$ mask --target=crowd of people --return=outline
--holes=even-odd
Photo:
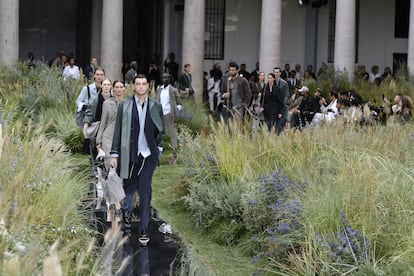
[[[384,98],[381,104],[364,101],[356,91],[340,91],[334,87],[327,91],[323,91],[319,88],[312,91],[305,85],[309,79],[315,80],[326,70],[327,65],[323,63],[317,74],[313,72],[313,67],[308,65],[306,71],[302,73],[300,64],[296,64],[294,69],[290,71],[290,64],[285,64],[284,68],[274,67],[272,72],[267,73],[260,71],[259,62],[251,73],[246,70],[245,64],[240,65],[240,70],[235,62],[230,62],[227,73],[222,73],[220,64],[214,64],[206,81],[205,90],[205,97],[211,114],[226,117],[229,110],[243,119],[246,113],[253,118],[253,130],[264,123],[269,130],[274,129],[279,135],[286,129],[302,129],[306,127],[314,127],[329,124],[338,119],[349,122],[356,122],[361,124],[384,123],[391,117],[393,121],[404,124],[412,118],[412,99],[406,95],[398,94],[394,99],[392,109],[390,100]],[[383,74],[378,74],[378,66],[372,66],[372,73],[365,73],[365,66],[358,66],[356,76],[376,86],[393,77],[390,68],[386,67]],[[323,93],[328,94],[326,99]]]
[[[141,73],[137,62],[131,61],[125,73],[124,80],[111,81],[105,77],[104,69],[97,64],[96,58],[91,58],[89,66],[83,70],[85,79],[90,81],[82,88],[76,102],[79,111],[86,110],[81,126],[88,145],[93,166],[99,168],[97,159],[103,161],[104,166],[97,170],[97,195],[96,208],[101,208],[105,179],[102,169],[118,168],[117,172],[123,180],[124,198],[113,201],[110,210],[112,225],[116,229],[121,221],[126,229],[131,226],[132,213],[134,208],[134,196],[137,191],[140,197],[139,203],[140,231],[139,241],[143,246],[149,242],[148,223],[151,206],[151,184],[153,172],[159,163],[159,158],[163,151],[163,133],[168,132],[173,155],[170,164],[176,164],[178,156],[177,135],[174,122],[177,114],[182,108],[182,100],[191,100],[194,93],[192,85],[191,64],[183,65],[183,71],[180,75],[174,55],[170,53],[164,62],[164,70],[162,74],[154,63],[150,63],[148,69]],[[316,88],[313,92],[305,85],[308,78],[316,79],[319,75],[314,73],[312,66],[308,66],[306,71],[302,72],[298,63],[292,71],[287,63],[284,68],[276,67],[269,73],[261,72],[259,62],[253,71],[247,72],[245,63],[239,66],[236,62],[230,62],[224,74],[220,64],[215,64],[205,79],[204,95],[207,108],[211,115],[226,120],[251,120],[253,132],[263,125],[270,131],[274,131],[279,135],[288,129],[299,129],[320,127],[341,120],[361,124],[385,123],[388,117],[393,117],[394,121],[402,125],[411,120],[412,114],[412,99],[406,95],[397,94],[392,102],[384,97],[382,104],[378,105],[363,101],[362,97],[355,91],[341,91],[332,87],[325,99],[323,90]],[[88,130],[94,122],[100,122],[97,132],[93,137],[89,137]],[[130,84],[135,94],[124,99],[125,88]],[[64,78],[72,77],[72,68],[62,67]],[[151,84],[156,86],[155,93],[151,98],[149,94]],[[74,57],[69,57],[67,66],[74,65]],[[63,62],[59,57],[52,64]],[[378,84],[375,80],[383,77],[375,77],[372,84]],[[368,73],[367,82],[371,78]]]

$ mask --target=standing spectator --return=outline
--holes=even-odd
[[[285,64],[284,70],[281,72],[281,76],[280,76],[283,80],[287,81],[288,77],[289,79],[290,73],[290,64]]]
[[[75,59],[74,57],[70,57],[68,61],[69,61],[69,64],[66,66],[65,67],[62,74],[64,80],[68,80],[70,78],[77,80],[79,80],[80,76],[79,66],[75,65]]]
[[[63,56],[67,57],[66,56],[64,52],[65,51],[60,51],[56,52],[55,58],[49,61],[49,67],[55,66],[59,68],[63,68],[63,64],[62,60],[66,58],[62,58]]]
[[[102,106],[102,111],[100,127],[99,128],[96,139],[96,148],[98,152],[102,152],[105,158],[104,158],[106,169],[109,170],[110,166],[108,159],[110,156],[110,152],[112,144],[118,106],[124,99],[125,87],[124,82],[120,80],[116,80],[113,84],[114,95],[104,102]],[[112,229],[118,228],[118,224],[121,220],[122,211],[121,210],[121,202],[114,202],[115,210],[111,209],[110,211],[111,215]]]
[[[274,127],[279,135],[283,131],[286,120],[285,114],[286,114],[284,101],[285,95],[279,83],[280,79],[280,68],[278,68],[278,77],[273,73],[268,73],[268,81],[265,87],[264,91],[264,95],[263,106],[261,110],[263,112],[265,121],[269,131],[271,131]]]
[[[381,76],[381,74],[379,72],[379,67],[376,65],[375,65],[371,67],[371,72],[369,74],[369,81],[371,84],[375,83],[376,79],[380,78]]]
[[[90,64],[86,67],[84,69],[84,76],[85,80],[89,82],[93,81],[93,77],[96,69],[98,67],[97,60],[95,57],[92,57],[90,60]]]
[[[137,74],[138,67],[138,63],[135,61],[131,61],[130,66],[130,68],[125,75],[125,84],[128,86]]]
[[[194,91],[192,85],[191,65],[189,64],[185,64],[184,67],[184,71],[180,76],[178,80],[178,81],[180,96],[185,98],[187,97],[191,97],[194,95]]]
[[[250,106],[250,109],[254,117],[253,116],[252,127],[252,131],[256,132],[264,120],[263,113],[262,114],[263,100],[263,95],[265,87],[265,73],[263,72],[259,72],[258,74],[257,81],[252,84],[250,82],[252,94],[252,98]]]
[[[170,84],[172,79],[170,73],[164,73],[162,77],[162,85],[158,86],[156,92],[156,99],[161,103],[163,111],[164,125],[167,131],[170,138],[171,145],[173,152],[173,157],[169,163],[175,165],[177,160],[177,150],[178,146],[177,139],[177,133],[174,124],[176,110],[180,111],[182,107],[180,99],[178,95],[178,90]]]
[[[210,78],[208,79],[207,84],[207,88],[209,107],[210,113],[213,114],[216,109],[218,101],[219,101],[221,96],[220,94],[221,80],[222,76],[221,71],[222,70],[218,71],[213,70]]]
[[[289,97],[293,95],[295,87],[298,85],[300,85],[300,81],[296,78],[296,70],[292,70],[291,69],[290,74],[287,80],[288,85],[289,89]]]
[[[384,81],[388,81],[392,79],[393,75],[390,66],[389,68],[388,66],[384,68],[384,72],[383,73],[380,77],[376,79],[376,81],[378,85],[382,83]]]
[[[357,68],[356,72],[355,70],[355,75],[358,79],[363,80],[367,82],[369,81],[369,74],[370,73],[366,72],[366,68],[365,65],[358,65]]]
[[[177,62],[175,60],[175,55],[173,52],[169,52],[164,62],[164,72],[169,73],[172,77],[172,84],[173,84],[178,81],[178,72],[179,66]]]
[[[255,65],[255,69],[251,71],[253,72],[251,73],[255,72],[257,77],[259,76],[260,70],[260,64],[258,60]],[[256,78],[255,83],[257,80]]]
[[[249,84],[247,80],[239,75],[238,72],[239,67],[237,63],[231,62],[229,65],[229,76],[222,85],[222,96],[228,109],[233,111],[242,119],[244,118],[245,110],[249,105],[251,100],[251,92]]]
[[[150,84],[152,83],[156,86],[158,86],[160,83],[160,73],[157,66],[155,65],[154,61],[151,61],[149,65],[148,72],[147,72],[149,80],[150,80]]]
[[[283,95],[284,95],[284,107],[285,105],[284,112],[284,120],[286,120],[287,116],[287,112],[288,102],[290,97],[289,90],[288,82],[281,78],[281,68],[279,67],[274,67],[273,70],[274,75],[275,73],[276,80],[275,80],[278,86],[281,90]]]
[[[313,70],[313,67],[310,63],[307,67],[307,69],[304,76],[306,80],[306,78],[311,78],[315,80],[317,80],[316,74],[315,74]]]
[[[119,176],[124,179],[124,184],[126,196],[124,203],[124,222],[126,227],[131,218],[131,213],[134,207],[134,196],[137,190],[139,194],[140,230],[139,242],[143,247],[149,242],[148,227],[152,193],[152,177],[155,169],[159,162],[160,152],[162,152],[163,118],[163,110],[161,104],[148,96],[149,84],[145,75],[140,74],[133,78],[132,84],[134,91],[134,95],[121,102],[118,108],[117,116],[111,152],[111,166],[116,168],[119,164]]]
[[[246,63],[245,65],[244,63],[240,65],[240,69],[238,73],[241,77],[243,77],[248,80],[250,79],[250,74],[246,69]]]
[[[295,67],[296,74],[295,76],[298,81],[301,82],[301,81],[303,77],[303,72],[301,70],[301,66],[300,64],[296,64]]]
[[[215,63],[213,66],[213,67],[210,71],[210,77],[211,77],[215,76],[221,78],[223,77],[222,68],[221,70],[221,65],[219,63]]]

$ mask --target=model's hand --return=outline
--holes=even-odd
[[[230,92],[226,92],[224,93],[223,94],[223,98],[227,98],[226,99],[230,97]]]
[[[110,163],[111,167],[116,168],[117,168],[117,159],[119,158],[113,157],[112,156]]]

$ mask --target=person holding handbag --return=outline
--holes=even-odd
[[[101,88],[98,92],[97,96],[92,98],[89,105],[85,112],[83,131],[84,137],[90,141],[90,150],[91,162],[92,168],[96,178],[99,178],[96,159],[97,155],[96,144],[96,134],[99,128],[102,112],[102,107],[104,102],[111,97],[111,81],[108,79],[104,79],[101,83]],[[97,202],[96,209],[101,209],[101,205],[103,197],[103,193],[102,182],[98,180],[97,185]],[[94,131],[90,130],[94,127]],[[96,131],[95,134],[92,132]]]
[[[125,83],[121,80],[117,80],[113,82],[113,97],[111,97],[107,100],[103,102],[102,108],[102,112],[99,129],[96,138],[96,148],[98,152],[97,160],[103,159],[106,170],[110,170],[110,154],[115,126],[117,112],[119,104],[124,100],[125,88]],[[113,230],[118,227],[118,224],[121,220],[122,211],[121,210],[121,200],[124,199],[117,196],[122,193],[111,194],[110,192],[114,189],[119,189],[119,187],[108,187],[108,201],[110,204],[114,204],[115,210],[110,207],[110,214]],[[110,183],[109,178],[107,179],[107,185],[115,186],[115,183]],[[123,190],[122,184],[120,188]]]

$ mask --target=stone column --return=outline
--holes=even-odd
[[[91,47],[90,54],[91,52],[91,57],[96,57],[98,61],[98,64],[101,64],[101,36],[102,14],[102,0],[93,0],[92,2],[91,29]]]
[[[101,64],[105,71],[106,77],[113,81],[113,80],[120,79],[122,75],[122,57],[123,35],[123,0],[103,0],[102,19],[101,60]]]
[[[260,56],[259,60],[260,64],[260,70],[266,73],[270,73],[275,66],[280,67],[281,37],[282,0],[263,0],[262,3],[261,29],[260,40]]]
[[[186,0],[184,8],[183,43],[182,52],[181,72],[183,70],[184,64],[191,63],[192,82],[195,93],[194,97],[197,104],[201,104],[203,99],[203,69],[204,53],[205,13],[205,0]]]
[[[409,25],[408,44],[407,63],[410,77],[414,76],[414,1],[412,0],[410,2]]]
[[[1,0],[0,3],[0,64],[9,66],[14,64],[18,60],[19,56],[19,0]]]
[[[163,60],[167,55],[170,50],[170,26],[171,0],[164,0],[164,16],[163,35],[163,54],[161,58],[162,64],[162,68],[164,64]]]
[[[355,57],[355,21],[356,19],[355,0],[337,0],[336,5],[335,39],[334,67],[336,71],[337,70],[343,71],[346,70],[348,74],[349,79],[352,80],[354,71]]]

